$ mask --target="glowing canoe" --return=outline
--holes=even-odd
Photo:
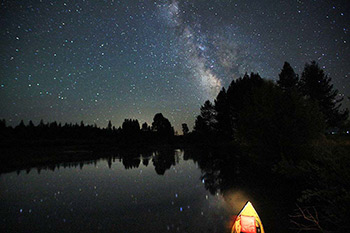
[[[231,233],[242,233],[240,232],[249,233],[264,233],[264,231],[261,220],[259,217],[252,204],[248,201],[239,213],[236,218],[233,225]]]

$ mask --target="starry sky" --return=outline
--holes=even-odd
[[[288,61],[299,75],[307,61],[316,60],[330,77],[341,95],[350,96],[350,51],[349,46],[350,2],[346,0],[341,1],[321,0],[287,0],[283,1],[267,0],[204,0],[192,1],[170,0],[129,0],[125,1],[107,0],[48,1],[44,0],[2,0],[0,7],[0,118],[5,118],[10,125],[17,125],[22,118],[26,123],[32,119],[36,125],[41,119],[47,121],[96,123],[99,127],[106,127],[109,119],[116,126],[120,126],[125,118],[137,119],[141,122],[151,123],[154,115],[160,111],[180,133],[182,123],[187,123],[191,128],[202,104],[208,99],[213,100],[220,89],[247,72],[258,72],[263,78],[276,80],[284,62]],[[350,108],[350,102],[346,97],[343,105]]]

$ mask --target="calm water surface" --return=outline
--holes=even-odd
[[[239,192],[229,198],[216,194],[212,195],[206,190],[202,172],[193,160],[184,160],[184,150],[175,150],[165,159],[156,152],[147,157],[143,156],[127,159],[110,158],[86,163],[74,164],[41,170],[34,168],[28,173],[24,171],[0,175],[0,215],[2,232],[227,232],[233,214],[235,214],[248,197]]]

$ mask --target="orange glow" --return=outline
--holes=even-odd
[[[262,223],[260,218],[254,208],[252,204],[248,201],[241,211],[239,213],[237,217],[236,216],[233,225],[232,223],[232,228],[231,233],[240,233],[241,231],[241,216],[254,217],[255,219],[256,228],[260,228],[260,232],[263,233],[264,233],[264,231]]]
[[[229,228],[231,230],[233,227],[235,221],[237,217],[237,215],[232,215],[234,216],[231,216],[229,221],[226,226],[228,230]]]

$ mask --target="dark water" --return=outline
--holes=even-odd
[[[280,193],[276,193],[276,197],[270,196],[265,187],[259,187],[255,180],[240,182],[236,185],[229,186],[210,160],[208,164],[190,159],[186,159],[186,152],[182,150],[176,150],[161,154],[156,151],[146,156],[137,156],[120,158],[116,157],[94,161],[61,164],[39,169],[35,168],[25,171],[2,174],[0,178],[0,215],[2,232],[230,232],[229,226],[233,217],[248,199],[252,201],[259,213],[267,230],[287,232],[288,228],[284,222],[279,223],[275,221],[282,218],[284,203],[276,204]],[[237,172],[238,167],[227,170]]]

